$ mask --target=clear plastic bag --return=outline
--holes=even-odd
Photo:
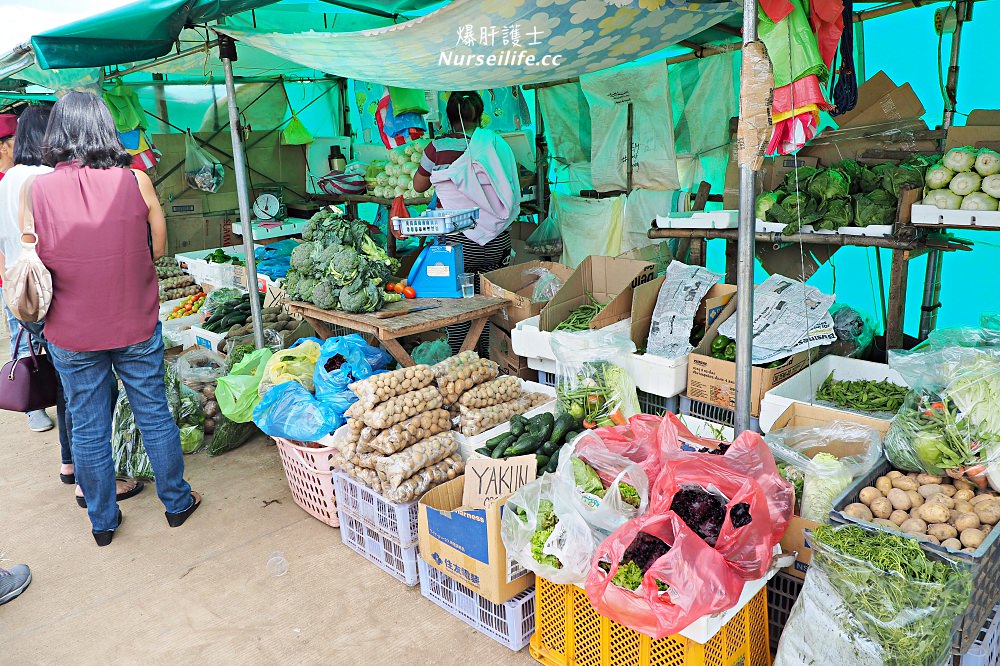
[[[300,384],[309,392],[313,392],[315,386],[313,377],[315,368],[321,352],[321,346],[313,341],[307,341],[292,348],[275,352],[265,365],[258,392],[262,398],[271,388],[286,382],[294,381]]]
[[[119,391],[113,415],[111,443],[116,475],[134,478],[153,478],[153,470],[147,453],[142,443],[141,434],[135,422],[134,416],[123,386]],[[181,403],[181,385],[174,364],[166,363],[164,369],[164,382],[168,408],[176,423]]]
[[[556,360],[557,383],[556,388],[559,410],[568,413],[589,428],[598,426],[624,425],[628,419],[640,412],[636,387],[627,369],[629,355],[635,352],[635,345],[626,335],[598,330],[577,332],[553,332],[551,344]]]
[[[359,400],[351,415],[361,414],[379,404],[401,395],[422,389],[428,386],[434,382],[434,375],[430,367],[425,365],[412,366],[374,375],[366,379],[352,383],[347,387],[358,396]]]
[[[503,376],[472,388],[463,393],[459,400],[460,405],[475,409],[491,406],[516,399],[522,394],[521,380],[514,376]]]
[[[554,216],[548,216],[543,221],[529,236],[524,243],[533,254],[549,257],[556,257],[562,254],[563,244],[557,220]]]
[[[315,442],[328,435],[343,423],[343,419],[338,415],[333,407],[318,399],[297,381],[287,381],[268,390],[253,411],[253,420],[262,431],[269,435],[304,442]]]
[[[541,303],[546,302],[556,295],[563,285],[562,279],[547,269],[540,267],[536,267],[523,271],[522,276],[531,275],[535,276],[534,284],[531,296],[531,302],[536,303]]]
[[[443,403],[441,394],[434,386],[428,386],[418,390],[394,397],[365,412],[360,418],[370,427],[381,430],[406,420],[421,413],[441,407]]]
[[[494,379],[499,375],[499,368],[498,364],[488,359],[478,358],[474,361],[454,366],[437,377],[437,384],[445,404],[449,405],[457,403],[465,392],[474,387]]]
[[[244,292],[239,289],[231,287],[223,287],[209,292],[203,304],[198,313],[202,321],[209,319],[217,312],[219,308],[230,302],[242,300]]]
[[[458,443],[451,432],[444,432],[419,441],[404,450],[389,456],[380,457],[374,465],[383,480],[383,489],[387,491],[396,489],[405,481],[422,469],[435,464],[455,454],[458,449]]]
[[[196,347],[181,355],[178,361],[178,372],[182,383],[200,393],[205,386],[215,384],[218,378],[224,375],[227,364],[224,356],[200,347]]]
[[[508,555],[527,569],[557,584],[573,584],[581,586],[586,582],[592,557],[603,537],[593,530],[578,511],[576,501],[561,491],[552,474],[546,474],[515,491],[508,499],[501,517],[501,536]]]
[[[347,476],[378,493],[382,492],[381,482],[376,470],[359,467],[348,461],[341,469]]]
[[[626,523],[600,544],[593,559],[585,585],[587,596],[598,613],[634,630],[657,639],[676,634],[696,619],[732,608],[738,602],[745,583],[718,552],[714,551],[677,516],[670,511],[663,513],[650,512]],[[630,564],[642,571],[642,580],[634,591],[615,582],[619,569]],[[669,548],[665,553],[657,555],[663,548],[651,551],[650,544],[658,541]],[[637,550],[632,545],[640,538],[643,547]]]
[[[464,365],[478,361],[480,358],[477,352],[470,350],[452,356],[432,366],[432,370],[435,378],[444,376],[454,369]]]
[[[852,358],[864,358],[874,341],[875,329],[874,323],[868,315],[859,312],[850,306],[840,303],[834,303],[829,311],[833,318],[834,324],[834,330],[839,342],[848,346],[839,348],[836,354]]]
[[[456,478],[464,473],[465,466],[460,455],[456,454],[422,469],[394,489],[382,491],[383,496],[392,503],[402,504],[417,500],[430,489],[447,481]]]
[[[522,414],[551,400],[551,396],[541,393],[529,392],[514,400],[508,402],[479,409],[474,409],[460,406],[459,427],[462,434],[466,436],[473,436],[478,434],[507,421],[515,415]]]
[[[798,601],[782,635],[775,664],[788,666],[814,661],[818,663],[899,666],[942,664],[950,654],[955,620],[963,615],[969,603],[972,588],[969,573],[948,559],[932,563],[916,541],[895,534],[847,525],[838,527],[822,526],[805,534],[813,550],[807,586],[817,570],[815,589]],[[851,546],[879,558],[878,563],[852,555],[841,547],[845,543],[861,543],[863,547]],[[821,618],[831,612],[836,625]],[[892,563],[883,563],[887,555],[892,559]],[[803,654],[802,649],[816,650]]]
[[[262,349],[248,354],[233,367],[228,374],[217,379],[216,396],[222,415],[237,423],[248,423],[252,421],[253,410],[261,399],[258,391],[264,368],[273,353],[270,349]]]
[[[185,153],[184,172],[185,184],[190,188],[210,193],[217,193],[223,185],[225,176],[223,165],[209,153],[198,145],[189,131],[185,140]]]
[[[833,421],[812,426],[784,428],[770,431],[764,438],[776,460],[796,468],[804,474],[801,506],[798,512],[802,517],[815,522],[826,522],[834,501],[850,484],[854,478],[872,469],[882,455],[882,445],[880,433],[873,428],[847,421]]]
[[[639,465],[610,451],[599,436],[591,431],[585,431],[571,442],[560,449],[556,477],[558,483],[577,499],[579,510],[589,524],[596,528],[610,532],[616,529],[629,520],[645,512],[648,506],[649,492],[649,481],[646,474]]]
[[[369,443],[371,448],[387,456],[403,450],[417,442],[437,434],[451,430],[452,426],[450,413],[444,409],[436,409],[427,411],[379,432]]]
[[[425,365],[434,365],[443,361],[451,355],[451,349],[445,338],[420,343],[413,351],[411,355],[415,363]]]

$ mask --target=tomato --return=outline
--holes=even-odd
[[[386,292],[393,293],[395,290],[395,284],[390,282],[386,284],[384,288]]]
[[[395,292],[400,294],[404,294],[405,290],[407,287],[401,283],[396,283],[393,287],[393,288]]]
[[[403,295],[408,299],[412,299],[416,297],[416,293],[413,287],[408,286],[403,289]]]

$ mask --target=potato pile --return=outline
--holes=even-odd
[[[541,393],[527,392],[512,400],[479,409],[471,408],[461,405],[460,409],[459,426],[463,436],[474,436],[496,426],[509,421],[513,416],[521,414],[552,400],[552,396]]]
[[[874,486],[864,487],[859,494],[859,501],[841,509],[846,515],[943,546],[956,551],[974,552],[1000,520],[1000,495],[990,490],[980,489],[973,481],[924,474],[906,473],[894,470],[877,479]]]

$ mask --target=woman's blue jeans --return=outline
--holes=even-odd
[[[183,479],[184,465],[178,428],[169,410],[164,383],[164,350],[160,323],[150,339],[121,349],[85,352],[66,351],[49,341],[50,354],[62,381],[69,410],[73,414],[71,438],[76,478],[87,500],[90,519],[95,531],[113,530],[117,527],[116,479],[111,447],[112,419],[118,392],[114,374],[121,379],[131,407],[154,473],[157,493],[167,512],[180,513],[190,508],[192,501],[190,485]]]

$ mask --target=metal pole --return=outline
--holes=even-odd
[[[928,252],[918,337],[922,341],[936,328],[938,312],[940,307],[940,297],[943,263],[943,257],[939,251]],[[972,3],[968,0],[959,0],[956,4],[956,27],[952,38],[950,58],[946,82],[946,97],[942,128],[947,131],[953,124],[957,103],[957,89],[961,38],[964,21],[969,20]]]
[[[538,223],[540,226],[547,216],[547,171],[548,167],[547,146],[544,131],[544,121],[540,96],[540,92],[535,90],[535,127],[536,135],[535,139],[536,147],[536,187],[535,198],[538,211]]]
[[[739,213],[737,247],[737,311],[735,423],[735,431],[739,433],[749,429],[751,423],[752,345],[753,294],[755,227],[755,195],[756,173],[750,164],[739,164]],[[744,45],[757,39],[757,0],[743,0],[743,35]],[[741,79],[741,87],[749,83]],[[746,113],[742,107],[740,113]]]
[[[224,67],[232,144],[238,201],[242,228],[248,289],[251,293],[250,301],[255,343],[258,349],[264,348],[263,328],[261,306],[258,296],[257,275],[254,257],[254,246],[250,208],[247,171],[239,117],[232,63],[236,58],[235,40],[219,35],[219,54]]]

